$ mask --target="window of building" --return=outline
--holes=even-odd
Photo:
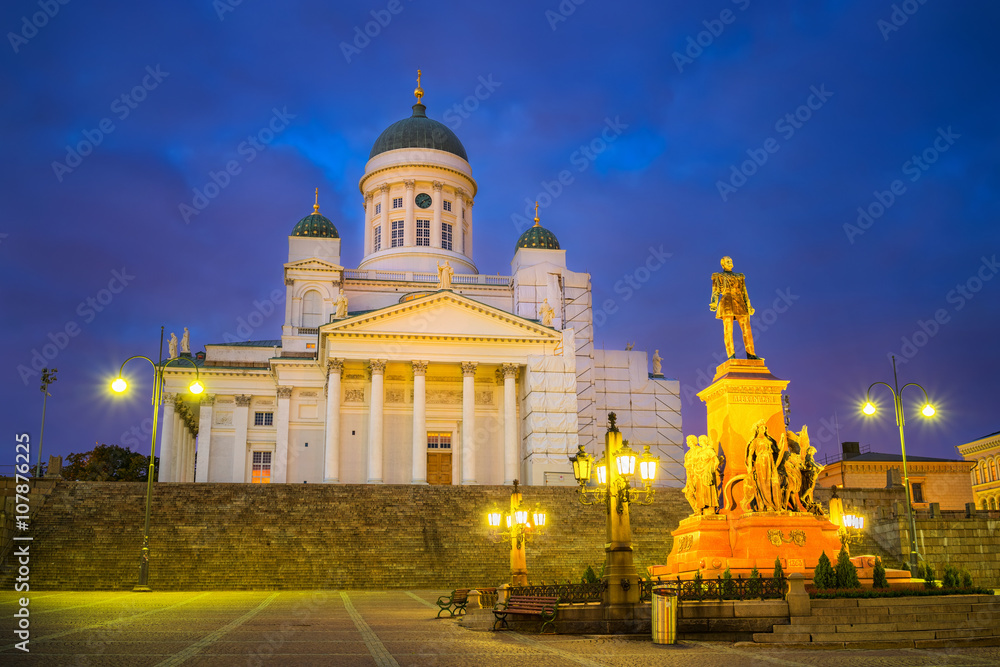
[[[429,432],[427,436],[428,438],[428,449],[439,450],[443,449],[446,450],[451,450],[451,433],[441,432]]]
[[[453,246],[453,225],[446,223],[442,223],[442,248],[448,250],[452,250]]]
[[[253,451],[252,456],[251,483],[270,483],[271,475],[271,461],[272,453],[268,451]]]
[[[922,483],[912,483],[911,485],[912,501],[915,503],[925,503],[922,493]]]
[[[401,197],[396,197],[398,198],[393,198],[392,203],[392,208],[394,209],[398,209],[403,207],[403,198]]]
[[[451,212],[452,210],[452,205],[451,201],[447,200],[443,200],[443,210],[446,211]]]
[[[404,238],[403,239],[404,231],[404,221],[400,220],[396,220],[391,223],[391,247],[399,247],[403,246]]]
[[[416,246],[430,246],[430,220],[416,220]]]
[[[314,328],[319,327],[322,322],[322,298],[318,291],[314,290],[309,290],[303,295],[302,304],[302,319],[301,326],[307,328]]]
[[[381,212],[381,203],[376,203],[375,206],[374,214],[378,216]]]
[[[379,225],[374,228],[373,233],[373,252],[378,252],[381,248],[381,225]]]
[[[990,477],[991,481],[997,481],[997,468],[996,461],[992,460],[990,463]]]
[[[254,421],[254,426],[273,426],[273,412],[255,412]]]

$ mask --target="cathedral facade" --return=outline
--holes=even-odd
[[[474,203],[478,188],[463,144],[448,127],[427,117],[420,88],[411,116],[391,125],[376,140],[359,185],[364,207],[364,228],[362,261],[355,270],[341,265],[341,238],[333,223],[319,212],[319,204],[291,230],[284,267],[285,313],[280,339],[211,344],[193,358],[207,391],[199,398],[184,391],[194,372],[186,363],[166,366],[159,480],[175,482],[463,484],[575,484],[568,457],[581,445],[600,458],[608,411],[615,411],[624,436],[639,453],[646,444],[661,460],[659,484],[683,483],[679,383],[660,374],[658,357],[650,373],[646,351],[594,349],[590,274],[572,271],[555,235],[536,221],[514,244],[509,275],[480,274],[473,258]]]

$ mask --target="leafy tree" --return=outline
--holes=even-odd
[[[851,561],[845,546],[842,546],[837,559],[837,563],[834,569],[835,571],[836,587],[839,589],[855,589],[860,588],[860,582],[857,573],[857,569]]]
[[[777,580],[778,579],[783,579],[784,575],[783,569],[780,562],[780,558],[776,557],[774,567],[773,578]]]
[[[80,453],[73,453],[67,456],[66,463],[61,470],[64,479],[78,481],[146,481],[148,469],[148,457],[117,445],[98,444],[91,451]],[[154,459],[154,478],[158,472],[159,457]]]
[[[942,586],[945,588],[958,588],[961,583],[961,574],[956,568],[950,565],[946,565],[942,581]]]
[[[763,588],[760,574],[755,565],[752,569],[747,586],[748,597],[753,598],[762,596],[763,592]]]
[[[830,561],[823,550],[813,574],[813,586],[818,590],[827,590],[836,588],[836,577]]]
[[[973,585],[971,574],[965,570],[961,570],[961,584],[963,588],[971,588]]]
[[[887,589],[889,586],[887,581],[885,569],[879,557],[876,557],[875,562],[873,576],[873,589]]]
[[[925,588],[936,588],[936,578],[933,566],[925,562],[923,570]]]
[[[736,587],[732,577],[728,564],[722,576],[722,591],[724,598],[728,599],[735,596],[736,591]]]

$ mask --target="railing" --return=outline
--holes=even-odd
[[[653,589],[668,589],[682,601],[729,600],[755,600],[784,599],[787,588],[787,577],[776,578],[772,577],[723,579],[721,576],[714,580],[662,581],[641,581],[640,601],[651,601]]]
[[[825,455],[821,461],[818,458],[817,461],[822,465],[826,465],[844,460],[850,460],[851,457],[862,454],[866,454],[870,452],[870,444],[864,444],[859,446],[859,452],[855,453],[851,453],[851,455],[846,457],[843,452],[833,453]]]
[[[491,609],[497,604],[498,596],[496,589],[491,590],[493,591],[480,590],[480,604],[483,609]]]
[[[345,279],[364,280],[375,280],[429,283],[439,283],[439,277],[437,273],[423,272],[412,272],[388,271],[372,269],[366,270],[357,270],[345,269],[343,273]],[[458,285],[508,286],[511,280],[510,276],[478,274],[457,274],[452,275],[452,283]]]
[[[592,583],[539,585],[532,586],[514,587],[510,588],[510,595],[553,596],[558,596],[561,604],[570,604],[596,602],[602,602],[603,594],[607,587],[607,582],[601,581]]]
[[[298,327],[297,330],[298,335],[318,335],[320,329],[316,327]]]

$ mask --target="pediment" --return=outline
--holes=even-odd
[[[299,270],[313,272],[321,271],[328,272],[335,272],[342,271],[344,267],[316,258],[310,258],[287,263],[284,265],[285,271]]]
[[[414,338],[454,339],[471,339],[561,341],[561,332],[446,290],[415,300],[323,325],[320,332],[340,336],[383,336]]]

